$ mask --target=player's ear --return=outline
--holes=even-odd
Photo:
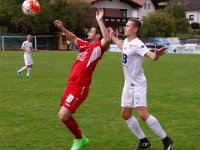
[[[96,35],[96,37],[100,40],[101,40],[101,36],[98,32]]]
[[[137,28],[139,27],[134,27],[134,32],[137,33],[139,29]]]

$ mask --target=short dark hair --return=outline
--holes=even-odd
[[[141,27],[141,22],[136,18],[131,18],[127,20],[130,21],[134,22],[134,24],[138,29],[137,33],[140,31]]]
[[[103,38],[100,27],[98,26],[94,26],[92,27],[96,29],[96,34],[100,34],[100,39],[102,39]]]

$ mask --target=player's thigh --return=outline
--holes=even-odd
[[[24,59],[25,65],[32,65],[33,63],[32,57],[28,55],[24,56]]]
[[[123,88],[121,100],[121,107],[133,108],[134,106],[134,102],[131,94],[129,89],[125,86]]]
[[[78,85],[68,85],[63,95],[61,102],[61,106],[65,107],[66,108],[72,113],[74,113],[87,97],[89,89],[89,87],[82,86]]]

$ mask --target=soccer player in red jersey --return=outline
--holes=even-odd
[[[68,79],[68,83],[65,90],[61,101],[61,105],[60,110],[58,114],[60,120],[62,121],[75,137],[71,150],[82,150],[84,146],[85,146],[90,142],[82,133],[79,127],[77,122],[73,116],[73,114],[86,98],[88,94],[93,72],[98,62],[102,57],[107,48],[110,39],[109,34],[103,22],[103,17],[104,13],[103,9],[98,9],[96,12],[96,19],[99,26],[92,27],[88,34],[88,41],[84,41],[80,39],[75,35],[62,26],[62,22],[58,20],[55,20],[54,23],[66,36],[69,40],[79,47],[77,59],[72,67],[71,72]]]

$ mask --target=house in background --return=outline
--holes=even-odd
[[[189,19],[190,23],[195,22],[200,23],[200,0],[170,0],[167,7],[171,7],[169,6],[173,4],[173,3],[177,3],[178,1],[178,4],[182,5],[185,8],[186,12],[186,17]]]
[[[155,10],[157,7],[156,2],[155,4],[153,0],[88,0],[89,3],[91,3],[91,6],[94,10],[95,13],[96,8],[100,7],[104,8],[105,13],[104,17],[106,25],[111,27],[118,31],[119,33],[123,33],[123,30],[126,23],[128,19],[132,17],[142,20],[144,16],[147,16],[150,12],[155,11]]]

